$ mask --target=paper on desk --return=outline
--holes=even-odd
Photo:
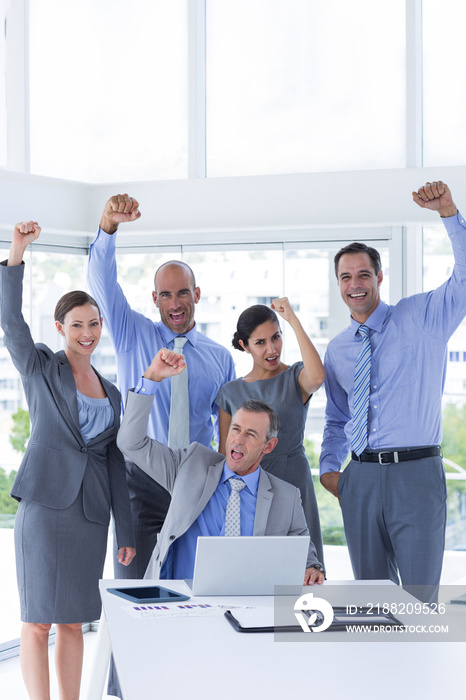
[[[145,618],[149,617],[154,618],[187,617],[212,616],[223,616],[226,609],[235,609],[235,614],[237,609],[243,609],[243,606],[234,606],[216,605],[204,603],[191,604],[187,602],[183,604],[179,603],[133,605],[124,607],[127,613],[137,618]]]

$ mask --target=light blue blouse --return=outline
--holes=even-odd
[[[112,408],[108,397],[102,399],[88,397],[77,390],[78,413],[81,432],[86,443],[90,442],[92,439],[106,430],[113,425],[114,417]]]

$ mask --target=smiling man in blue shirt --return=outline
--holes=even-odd
[[[335,255],[335,270],[342,298],[351,311],[351,325],[330,342],[325,359],[327,404],[325,425],[320,462],[321,482],[331,493],[340,498],[347,541],[354,574],[356,579],[389,579],[407,586],[428,586],[434,591],[440,580],[444,549],[446,514],[446,485],[440,445],[442,439],[441,406],[445,376],[448,340],[466,315],[466,226],[454,203],[448,186],[440,181],[427,184],[412,194],[418,206],[439,212],[452,243],[455,262],[451,277],[438,289],[403,299],[393,307],[381,301],[379,292],[383,277],[378,251],[359,243],[352,243]],[[359,455],[352,451],[352,460],[341,474],[340,469],[348,454],[352,441],[355,365],[363,344],[360,325],[368,327],[371,348],[369,401],[367,427],[363,428],[364,449]]]

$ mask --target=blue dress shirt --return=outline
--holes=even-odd
[[[117,282],[117,271],[115,257],[116,234],[110,235],[100,229],[90,248],[88,271],[89,288],[99,305],[116,352],[117,360],[118,385],[122,396],[122,413],[128,390],[138,385],[141,377],[160,348],[165,347],[173,350],[174,338],[178,336],[161,322],[155,322],[139,313],[132,310]],[[215,400],[221,386],[235,378],[234,364],[230,353],[224,347],[200,333],[195,324],[192,330],[185,334],[188,339],[183,352],[185,356],[189,374],[190,432],[190,442],[196,441],[206,446],[210,446],[213,433],[218,443],[218,409]],[[158,401],[149,418],[148,435],[167,445],[170,407],[171,380],[165,380],[160,387]],[[214,427],[211,423],[214,416]]]
[[[223,536],[225,529],[225,516],[227,504],[231,491],[231,486],[227,479],[239,476],[229,469],[225,461],[221,478],[217,487],[203,511],[184,534],[174,542],[162,567],[161,578],[172,579],[192,579],[193,577],[197,540],[198,536]],[[240,491],[241,512],[240,510],[241,535],[252,536],[253,534],[260,468],[253,472],[241,477],[247,486]]]
[[[436,290],[407,297],[392,307],[381,301],[364,324],[369,327],[372,352],[371,379],[368,432],[368,448],[375,450],[392,449],[440,444],[442,439],[442,399],[445,377],[448,340],[466,315],[466,223],[459,213],[443,220],[452,244],[455,262],[451,277]],[[321,473],[339,470],[348,455],[352,428],[354,367],[363,341],[357,332],[360,324],[351,318],[350,326],[338,335],[329,343],[324,363],[326,374],[325,384],[327,397],[326,418],[320,461]]]

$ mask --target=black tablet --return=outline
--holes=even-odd
[[[111,593],[121,597],[134,603],[152,603],[173,602],[190,600],[188,596],[160,586],[142,586],[140,587],[132,587],[112,588],[106,589]]]

